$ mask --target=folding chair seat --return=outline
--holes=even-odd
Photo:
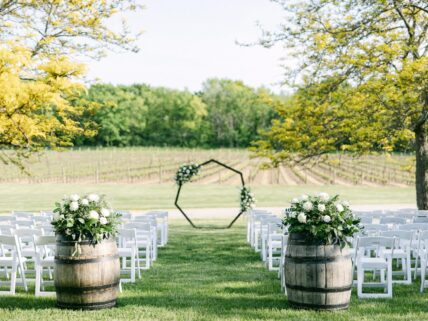
[[[36,274],[35,283],[35,296],[54,296],[56,295],[55,291],[45,291],[45,285],[53,285],[52,274],[55,267],[55,261],[54,257],[55,255],[54,248],[56,244],[56,240],[55,236],[33,235],[33,242],[36,254],[35,259],[35,270]],[[50,279],[51,280],[45,281],[43,277],[46,268]]]

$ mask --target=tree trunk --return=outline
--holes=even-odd
[[[418,209],[423,210],[428,210],[428,144],[426,131],[425,124],[417,127],[415,131],[415,135],[416,163],[416,191],[417,205]]]

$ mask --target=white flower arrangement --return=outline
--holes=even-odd
[[[72,240],[79,241],[85,239],[89,240],[94,243],[98,243],[103,239],[108,238],[117,234],[117,228],[119,227],[121,215],[110,209],[109,205],[106,201],[104,197],[96,194],[90,194],[81,198],[78,194],[73,194],[68,197],[65,197],[61,203],[57,203],[54,212],[52,224],[56,234],[61,235]]]
[[[253,208],[256,202],[256,199],[255,199],[253,194],[250,189],[244,186],[241,188],[240,195],[240,206],[241,212],[244,212],[248,210],[249,209]]]
[[[323,244],[337,244],[343,247],[348,244],[347,237],[350,237],[360,230],[359,224],[360,220],[353,215],[348,202],[340,202],[338,195],[330,197],[327,193],[320,193],[315,196],[302,195],[298,200],[292,199],[291,206],[284,219],[284,224],[288,226],[289,233],[302,233],[308,241]]]
[[[190,181],[192,177],[198,174],[200,166],[194,163],[190,163],[192,164],[188,164],[180,166],[180,167],[176,173],[175,178],[176,184],[181,185],[185,183]]]

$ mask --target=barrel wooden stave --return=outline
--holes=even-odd
[[[350,257],[348,248],[341,249],[339,245],[317,245],[305,244],[305,241],[297,239],[297,240],[290,239],[287,249],[287,255],[284,270],[286,282],[288,299],[291,304],[298,307],[328,310],[345,309],[348,307],[350,299],[352,282],[352,262]]]
[[[113,239],[105,240],[95,245],[85,242],[81,242],[80,247],[80,254],[72,255],[76,250],[74,242],[67,242],[58,236],[57,243],[55,278],[55,285],[57,293],[57,303],[59,307],[78,309],[100,309],[114,306],[116,302],[120,273],[120,264],[118,256],[116,243]]]

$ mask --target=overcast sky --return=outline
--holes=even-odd
[[[145,9],[137,15],[127,17],[131,25],[139,30],[143,29],[144,33],[139,41],[141,51],[136,54],[130,53],[112,54],[98,62],[92,60],[89,64],[89,79],[98,79],[103,82],[118,84],[145,83],[156,86],[163,86],[180,89],[199,90],[202,84],[207,78],[216,77],[242,80],[252,86],[266,86],[278,92],[282,89],[279,84],[282,78],[281,58],[285,55],[284,50],[279,46],[269,49],[258,47],[241,47],[234,42],[249,42],[256,41],[261,33],[255,23],[259,22],[268,28],[274,28],[281,22],[282,12],[279,6],[267,0],[144,0]]]

